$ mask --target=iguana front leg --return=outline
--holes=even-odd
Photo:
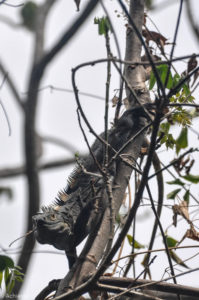
[[[77,256],[76,249],[76,247],[74,247],[69,250],[65,250],[66,255],[68,260],[69,268],[70,269],[71,269],[76,260]]]

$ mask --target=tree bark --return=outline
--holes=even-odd
[[[79,293],[68,295],[61,295],[68,291],[68,287],[73,290],[78,290],[77,288],[87,280],[88,276],[95,273],[98,264],[103,255],[105,249],[109,238],[109,232],[108,228],[110,227],[110,213],[108,207],[105,212],[101,226],[89,252],[83,262],[77,263],[61,282],[56,295],[56,299],[72,299],[81,294],[81,290]],[[128,83],[134,91],[142,104],[150,102],[148,91],[145,85],[145,75],[143,66],[138,66],[134,68],[127,66],[125,72],[125,76]],[[122,203],[126,188],[132,172],[132,167],[128,166],[122,161],[117,169],[117,173],[113,187],[114,208],[117,215],[117,213]],[[126,55],[125,59],[131,61],[141,61],[141,43],[132,27],[128,24],[126,39]],[[138,30],[141,34],[144,15],[144,0],[134,0],[130,2],[130,14],[134,21]],[[145,136],[145,130],[139,134],[135,140],[128,145],[123,153],[127,154],[132,158],[133,164],[138,158]],[[130,107],[138,106],[136,100],[127,86],[126,91]],[[105,271],[107,265],[102,267],[101,272]],[[146,123],[143,119],[143,128]],[[101,273],[97,274],[99,278]],[[135,131],[132,135],[136,135]]]

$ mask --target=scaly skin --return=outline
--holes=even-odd
[[[33,216],[33,224],[37,241],[42,244],[49,244],[60,250],[65,250],[67,256],[69,261],[69,266],[71,267],[75,261],[76,255],[76,247],[91,231],[96,215],[100,215],[103,211],[105,204],[100,202],[101,197],[100,196],[104,186],[104,181],[94,176],[86,174],[79,165],[78,165],[69,177],[68,184],[64,190],[58,194],[58,198],[52,206],[42,208],[43,212]],[[144,119],[146,116],[142,108],[138,107],[139,108],[126,110],[117,123],[108,133],[108,142],[112,147],[109,147],[108,155],[109,159],[131,138],[133,134],[143,126]],[[97,139],[91,148],[94,155],[99,164],[102,165],[104,156],[104,143]],[[81,163],[88,172],[97,173],[98,169],[91,155],[89,155],[86,159],[81,161]],[[114,180],[114,175],[117,170],[117,161],[115,161],[116,166],[110,166],[109,172]],[[99,136],[104,140],[104,132]]]

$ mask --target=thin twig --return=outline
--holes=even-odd
[[[164,88],[158,72],[152,58],[150,53],[147,47],[141,34],[137,28],[128,11],[122,0],[118,0],[119,3],[121,7],[128,19],[129,23],[133,28],[136,33],[137,36],[141,42],[141,43],[143,46],[150,63],[151,66],[155,76],[157,80],[158,85],[160,88],[164,99],[166,99],[165,88]],[[159,96],[160,98],[160,95]]]
[[[105,250],[104,257],[105,258],[107,254],[110,250],[112,245],[114,234],[115,209],[115,207],[113,195],[112,190],[112,186],[108,169],[108,164],[109,158],[108,153],[109,155],[108,142],[108,123],[109,103],[110,84],[111,72],[111,62],[107,62],[107,77],[106,82],[105,103],[105,107],[104,126],[105,140],[106,142],[104,154],[104,163],[105,171],[104,178],[109,202],[110,214],[110,232],[108,242]],[[110,40],[108,30],[107,30],[105,34],[106,45],[107,57],[111,57],[112,55],[110,47]],[[101,263],[103,264],[103,259]]]
[[[75,67],[75,69],[79,69],[84,67],[87,66],[93,66],[96,64],[101,63],[105,63],[108,61],[121,62],[122,64],[129,65],[133,67],[140,66],[149,66],[151,65],[149,61],[139,61],[141,62],[133,61],[121,60],[117,58],[111,57],[113,58],[103,58],[90,61],[88,61],[84,63],[82,63]],[[153,61],[154,65],[158,65],[167,64],[170,62],[175,62],[180,61],[184,59],[189,59],[193,56],[191,55],[185,55],[187,56],[182,56],[171,59],[173,60],[164,61],[162,60],[154,62]],[[199,57],[199,54],[195,54],[195,57]]]
[[[195,35],[198,41],[199,39],[199,28],[197,22],[195,22],[192,10],[192,9],[191,5],[192,6],[191,2],[187,0],[186,2],[185,0],[186,7],[187,9],[186,10],[189,22],[190,22],[192,28]]]
[[[179,89],[180,88],[197,72],[199,71],[199,67],[195,68],[192,72],[189,73],[181,80],[180,81],[175,87],[168,92],[167,97],[169,98],[176,94]]]
[[[193,198],[195,202],[199,204],[199,202],[197,198],[190,192],[189,191],[189,195]],[[169,174],[175,179],[177,179],[177,178],[168,168],[166,169]],[[187,192],[189,190],[184,186],[181,187]],[[164,168],[166,166],[161,162],[161,164]]]
[[[6,71],[6,69],[3,64],[4,63],[0,62],[0,70],[3,75],[6,76],[6,81],[8,84],[17,103],[24,112],[24,103],[23,103],[16,86],[8,71]]]
[[[175,164],[179,161],[185,156],[190,153],[192,153],[196,151],[199,151],[198,149],[191,148],[177,158],[171,161],[171,163],[170,163],[162,168],[163,169],[160,169],[148,177],[148,180],[152,179],[152,178],[165,170],[166,170],[171,166]]]
[[[136,285],[138,286],[133,287],[133,289],[141,288],[145,287],[144,288],[154,285],[158,283],[160,283],[164,281],[167,281],[173,279],[173,276],[170,276],[168,277],[158,281],[146,283],[147,284]],[[180,273],[180,274],[175,275],[175,278],[183,276],[189,274],[193,272],[199,271],[199,268],[196,268],[194,269]],[[180,294],[180,291],[177,292]]]
[[[163,281],[159,282],[160,281],[154,281],[139,279],[135,283],[134,279],[128,278],[122,278],[114,277],[102,276],[104,277],[100,277],[99,282],[100,284],[116,287],[129,288],[127,287],[131,284],[136,285],[140,285],[148,283],[153,283],[153,285],[148,285],[147,290],[152,290],[171,294],[175,294],[180,291],[181,296],[182,295],[193,296],[198,297],[199,293],[199,289],[197,288],[193,288],[189,286],[181,285],[176,285],[172,283],[168,283]]]
[[[4,106],[3,102],[2,102],[0,98],[0,106],[1,106],[5,116],[7,122],[8,128],[8,135],[11,136],[11,131],[12,133],[11,128],[11,127],[8,115]]]
[[[39,164],[37,168],[37,171],[41,171],[60,167],[64,167],[75,163],[76,162],[75,158],[67,158],[69,159],[65,159],[55,160],[50,162]],[[9,168],[5,168],[0,170],[0,179],[11,178],[11,177],[20,176],[25,174],[26,170],[25,166],[20,166],[22,167]],[[81,155],[82,158],[86,158],[88,156],[86,155]]]
[[[52,85],[48,85],[46,86],[40,87],[38,90],[38,92],[40,92],[47,89],[50,89],[50,92],[53,91],[65,92],[69,93],[74,94],[74,90],[70,89],[69,89],[58,87]],[[90,93],[83,92],[79,91],[78,93],[83,96],[84,96],[97,99],[105,101],[104,97],[102,97],[98,95]],[[25,93],[21,93],[23,94],[27,94],[27,92],[23,92]]]
[[[118,259],[112,261],[111,264],[114,264],[119,261],[130,257],[134,257],[140,255],[146,254],[149,253],[163,252],[167,249],[165,248],[161,248],[159,249],[155,249],[142,251],[138,252],[123,256]],[[180,246],[168,247],[168,250],[175,250],[184,249],[199,248],[199,245],[192,245],[188,246]]]
[[[154,203],[152,196],[151,191],[148,184],[147,183],[146,187],[149,197],[151,204],[152,209],[159,226],[162,237],[164,243],[169,264],[174,283],[177,284],[175,276],[174,270],[171,259],[170,253],[168,247],[167,242],[163,228],[158,215],[155,208]]]
[[[113,293],[117,293],[117,295],[110,298],[108,299],[111,300],[116,299],[122,295],[133,297],[132,299],[137,296],[141,299],[144,300],[144,299],[159,300],[163,300],[162,298],[156,297],[136,291],[129,291],[128,288],[118,287],[120,286],[114,286],[106,284],[97,283],[97,288],[100,290],[102,290]],[[143,298],[140,298],[141,297]]]
[[[174,37],[173,39],[172,46],[170,54],[170,61],[171,61],[173,57],[174,51],[176,44],[177,36],[179,28],[180,22],[180,20],[182,13],[183,0],[180,0],[180,4],[178,16],[177,21],[177,25],[176,23]],[[164,87],[165,86],[166,88],[169,78],[169,76],[171,68],[171,63],[170,64],[169,62],[168,67],[166,78]]]
[[[157,213],[159,220],[161,215],[162,210],[164,194],[164,184],[163,175],[164,174],[160,173],[156,175],[158,190],[158,200]],[[159,223],[158,225],[158,221],[155,217],[155,222],[153,228],[150,241],[149,244],[148,250],[151,250],[153,247],[154,242],[156,235],[157,230]],[[154,152],[153,161],[153,166],[155,171],[159,170],[161,167],[160,161],[158,156],[156,152]],[[145,258],[145,259],[146,265],[150,259],[150,251]],[[145,273],[145,277],[147,275],[146,271]],[[148,140],[147,143],[148,145]],[[154,203],[153,204],[154,206]]]
[[[90,146],[84,130],[82,126],[80,116],[79,109],[78,107],[77,112],[78,119],[79,125],[81,130],[85,141],[91,155],[96,166],[100,173],[104,176],[104,172],[96,158],[94,153],[93,152],[91,147]]]
[[[100,3],[108,18],[109,22],[110,23],[114,38],[116,47],[118,54],[119,59],[122,60],[121,56],[121,52],[118,40],[117,34],[112,23],[110,15],[103,2],[102,0]],[[123,85],[123,80],[120,75],[120,83],[119,98],[116,109],[114,123],[118,119],[119,115],[120,108],[122,103]],[[120,65],[120,70],[122,73],[122,63],[120,62],[119,61]]]

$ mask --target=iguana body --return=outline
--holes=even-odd
[[[60,200],[58,200],[58,205],[53,205],[46,208],[42,208],[43,213],[39,213],[33,217],[33,222],[36,229],[35,236],[38,242],[42,244],[49,244],[60,250],[65,250],[68,258],[70,267],[71,267],[75,260],[76,256],[76,246],[86,237],[89,232],[90,228],[89,220],[92,209],[92,200],[94,197],[90,187],[89,185],[86,189],[84,186],[83,190],[81,187],[71,194],[66,196],[66,192],[59,193]],[[63,198],[68,197],[64,205]]]
[[[90,232],[93,225],[94,215],[101,213],[104,207],[104,204],[100,202],[102,192],[104,184],[103,180],[91,175],[86,174],[78,164],[69,179],[68,186],[61,192],[59,194],[55,204],[47,208],[43,208],[43,212],[36,215],[33,218],[35,232],[35,236],[38,242],[42,244],[49,244],[60,250],[65,250],[67,256],[71,267],[75,260],[76,251],[76,247],[88,234]],[[137,132],[143,125],[143,119],[139,116],[146,116],[142,108],[141,108],[127,110],[118,121],[115,127],[109,130],[108,135],[108,142],[111,146],[108,151],[109,159]],[[102,165],[104,156],[104,143],[98,140],[96,140],[91,148],[94,155],[99,164]],[[88,172],[97,173],[98,169],[91,155],[87,155],[89,156],[84,160],[81,163]],[[112,175],[114,175],[118,168],[110,166]],[[99,136],[104,140],[104,132]]]

